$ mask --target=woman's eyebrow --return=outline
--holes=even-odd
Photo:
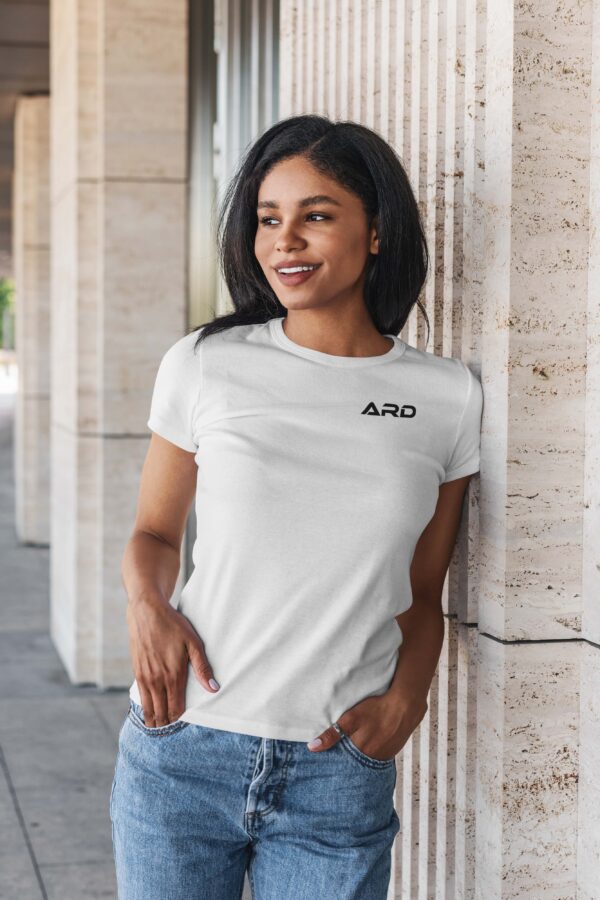
[[[333,198],[327,195],[315,195],[304,198],[298,202],[298,206],[301,208],[312,205],[327,203],[333,204],[337,206],[343,205]],[[268,200],[258,202],[257,209],[267,208],[270,209],[277,209],[278,205],[276,201]]]

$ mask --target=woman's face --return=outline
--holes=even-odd
[[[257,226],[255,241],[255,255],[269,283],[282,305],[288,310],[363,303],[364,270],[369,253],[378,253],[376,228],[368,228],[366,215],[358,197],[318,171],[301,156],[279,162],[263,180],[258,193]],[[313,264],[318,267],[311,273],[286,275],[276,270],[284,265],[293,267],[302,264]]]

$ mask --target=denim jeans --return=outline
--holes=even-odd
[[[312,900],[332,896],[339,900],[386,900],[391,868],[391,847],[401,825],[392,800],[397,776],[395,760],[381,761],[366,755],[346,736],[327,751],[309,751],[305,742],[270,739],[198,725],[179,720],[162,727],[145,726],[142,707],[130,699],[130,708],[121,728],[110,800],[110,815],[119,900],[240,900],[246,869],[254,900]]]

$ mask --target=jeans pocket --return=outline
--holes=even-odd
[[[386,770],[395,765],[395,757],[383,760],[372,757],[368,755],[357,746],[347,734],[340,739],[340,743],[345,750],[360,763],[365,766],[375,769]]]
[[[164,737],[172,735],[181,731],[192,723],[179,719],[166,725],[162,726],[151,727],[146,725],[144,719],[143,707],[131,699],[128,717],[133,724],[141,731],[147,735],[155,737]]]

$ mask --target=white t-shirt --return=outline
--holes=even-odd
[[[194,353],[198,331],[183,336],[163,355],[155,382],[148,425],[151,430],[194,454],[198,467],[196,498],[197,537],[193,549],[194,568],[177,605],[201,637],[221,690],[212,694],[202,687],[189,664],[184,721],[274,739],[310,741],[361,699],[386,692],[396,669],[402,635],[395,617],[412,605],[410,567],[416,543],[435,510],[439,484],[478,471],[483,394],[480,381],[461,360],[415,349],[394,335],[393,348],[379,356],[345,358],[304,347],[286,337],[280,317],[263,324],[239,325],[208,337]],[[129,695],[140,704],[136,680]]]

